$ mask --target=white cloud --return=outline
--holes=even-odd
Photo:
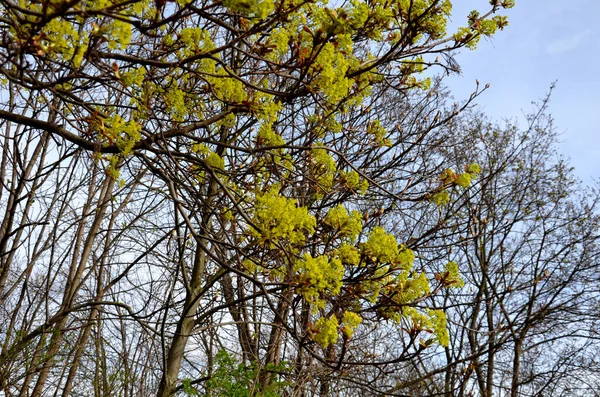
[[[546,52],[551,55],[555,55],[562,54],[575,49],[582,44],[585,38],[590,35],[592,29],[587,29],[571,36],[557,40],[549,44],[546,48]]]

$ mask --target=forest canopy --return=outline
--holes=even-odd
[[[596,190],[582,188],[553,150],[557,138],[544,99],[527,120],[527,127],[496,125],[472,108],[478,96],[489,87],[477,84],[471,97],[454,103],[443,84],[443,76],[461,71],[455,57],[460,48],[476,49],[478,41],[508,27],[504,12],[514,1],[481,1],[481,10],[464,15],[462,27],[450,32],[451,0],[342,1],[304,0],[105,0],[11,1],[0,2],[0,51],[2,147],[0,201],[0,391],[8,396],[81,395],[157,396],[188,395],[226,396],[471,395],[491,396],[499,390],[513,395],[540,395],[551,388],[568,394],[595,388],[567,357],[592,369],[596,324],[598,212]],[[536,359],[551,367],[536,373]],[[556,342],[565,339],[569,350],[561,352]]]

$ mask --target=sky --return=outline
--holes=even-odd
[[[505,119],[523,119],[523,115],[533,109],[532,102],[544,97],[552,83],[557,82],[550,101],[549,111],[554,119],[554,124],[560,136],[559,152],[569,158],[577,176],[589,185],[600,178],[600,49],[598,14],[600,16],[600,0],[516,0],[516,6],[510,10],[504,10],[500,15],[508,15],[510,25],[491,39],[483,39],[475,51],[464,49],[455,57],[462,70],[462,74],[445,80],[456,99],[466,99],[474,89],[476,78],[483,84],[490,83],[490,89],[477,99],[478,103],[489,116],[498,121]],[[489,8],[489,0],[454,0],[452,26],[464,26],[468,12],[474,9],[484,12]]]

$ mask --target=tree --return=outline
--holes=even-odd
[[[465,157],[480,163],[482,171],[477,181],[454,202],[467,204],[457,208],[454,203],[446,208],[458,233],[450,245],[447,240],[439,243],[425,259],[445,253],[447,260],[460,265],[464,287],[447,290],[433,299],[447,311],[450,344],[420,356],[399,370],[405,375],[405,389],[418,384],[426,395],[469,396],[509,395],[514,396],[570,396],[595,395],[598,384],[595,354],[598,350],[597,333],[600,319],[597,309],[600,225],[598,206],[600,197],[597,188],[585,188],[574,178],[572,168],[556,153],[557,135],[547,112],[548,96],[527,120],[527,128],[523,129],[512,123],[502,126],[492,123],[479,113],[465,113],[447,135],[455,138],[440,153],[451,167],[462,163]],[[459,141],[466,141],[471,144],[466,148]],[[439,248],[444,243],[449,244],[445,250]]]
[[[480,170],[466,159],[463,172],[442,174],[427,152],[441,143],[436,133],[478,94],[458,107],[443,107],[438,85],[420,73],[434,66],[455,70],[451,52],[507,26],[505,17],[493,15],[513,1],[493,2],[486,14],[470,13],[466,26],[449,36],[445,30],[452,2],[436,0],[345,2],[329,9],[320,1],[90,1],[76,1],[2,2],[0,23],[5,27],[0,50],[4,91],[10,98],[0,112],[4,130],[2,202],[5,211],[0,232],[0,299],[6,330],[1,333],[0,389],[7,394],[40,396],[45,389],[68,395],[76,388],[86,395],[132,394],[217,393],[226,384],[241,382],[252,393],[266,393],[282,385],[296,395],[329,394],[335,384],[341,393],[351,394],[350,371],[365,373],[358,385],[367,392],[393,392],[396,386],[378,370],[418,355],[430,345],[449,343],[443,309],[421,305],[456,278],[436,279],[428,268],[413,268],[412,242],[445,233],[446,227],[436,208],[448,201],[448,190],[466,188]],[[386,213],[402,209],[407,216],[419,207],[423,217],[401,243],[385,227]],[[384,346],[375,334],[403,328],[404,346],[377,359]],[[248,372],[228,380],[218,379],[226,362],[232,354]],[[406,112],[399,118],[383,110],[391,97]],[[396,326],[378,330],[383,320]],[[364,350],[365,339],[376,345]]]

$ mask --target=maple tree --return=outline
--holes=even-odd
[[[231,350],[253,369],[256,378],[244,380],[258,393],[269,391],[282,375],[297,380],[287,387],[298,393],[311,389],[327,395],[336,376],[344,378],[356,366],[385,364],[374,350],[363,350],[358,342],[385,321],[406,335],[406,345],[392,360],[404,360],[435,344],[449,344],[444,310],[423,305],[427,297],[462,284],[458,264],[450,261],[440,273],[412,266],[416,255],[410,244],[423,236],[395,230],[383,215],[419,206],[430,208],[424,236],[445,229],[436,208],[449,204],[455,191],[468,188],[481,170],[468,160],[457,169],[440,168],[426,150],[439,144],[438,128],[450,122],[481,90],[461,105],[443,107],[439,82],[427,76],[428,69],[455,70],[452,52],[462,47],[474,48],[478,40],[508,25],[498,11],[513,6],[512,0],[493,1],[485,13],[472,12],[457,32],[446,32],[452,4],[447,0],[351,1],[328,5],[323,1],[270,0],[180,1],[74,1],[2,2],[0,22],[4,29],[0,53],[3,90],[10,98],[0,111],[6,127],[3,163],[11,165],[6,172],[6,210],[1,231],[0,299],[13,326],[21,319],[25,292],[35,284],[46,308],[3,337],[0,390],[14,388],[38,396],[51,384],[67,396],[78,382],[100,394],[138,382],[161,396],[225,386],[211,378],[216,351]],[[103,335],[120,332],[124,347],[129,343],[125,324],[141,337],[137,345],[160,369],[137,372],[128,363],[109,377]],[[45,225],[63,218],[72,220],[56,228],[48,241],[26,255],[28,263],[23,267],[12,259],[25,240],[44,235]],[[94,344],[98,361],[93,382],[85,384],[85,351]],[[46,271],[45,283],[32,283],[40,267]],[[65,352],[74,361],[65,367]],[[204,351],[204,358],[195,358],[194,351]],[[392,99],[398,108],[386,109]]]

